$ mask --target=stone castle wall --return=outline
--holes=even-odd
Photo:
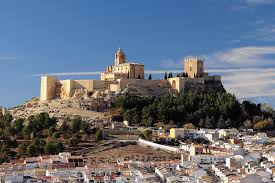
[[[197,58],[189,58],[185,59],[184,68],[187,77],[179,77],[169,78],[166,80],[144,80],[144,64],[132,63],[126,63],[126,56],[119,47],[119,49],[115,55],[115,64],[107,67],[105,72],[101,73],[101,80],[58,80],[54,77],[46,76],[41,77],[41,100],[45,101],[57,98],[66,99],[75,96],[80,96],[90,91],[101,90],[115,92],[119,92],[128,89],[128,92],[138,95],[162,95],[179,92],[185,92],[193,90],[208,91],[213,92],[220,91],[224,91],[221,81],[221,76],[210,76],[204,72],[204,60]]]
[[[169,78],[168,80],[170,84],[172,89],[176,90],[178,92],[183,92],[196,91],[194,90],[200,91],[214,93],[221,91],[225,91],[221,82],[221,80],[220,76],[208,76],[204,78],[191,78],[187,77],[179,78],[180,77],[174,78]]]
[[[42,76],[41,79],[40,100],[43,101],[51,100],[55,98],[56,96],[55,97],[56,91],[56,81],[57,81],[55,77],[47,76]]]
[[[118,79],[114,81],[96,80],[63,80],[59,81],[53,77],[47,76],[41,78],[41,101],[50,100],[56,98],[66,99],[72,97],[77,90],[93,91],[98,90],[104,90],[108,89],[112,92],[118,92],[127,89],[131,94],[136,95],[165,95],[170,93],[183,92],[194,91],[194,90],[206,92],[215,92],[224,91],[224,89],[219,76],[206,76],[203,78],[197,78],[181,77],[169,78],[166,80],[155,80],[133,79]]]
[[[118,84],[120,89],[124,89],[128,87],[130,85],[136,85],[140,87],[155,87],[153,86],[158,87],[162,87],[167,85],[167,81],[165,80],[149,80],[139,79],[141,80],[135,79],[118,79]]]
[[[80,89],[89,91],[93,91],[97,89],[102,89],[106,88],[106,82],[102,80],[64,80],[60,81],[62,85],[60,94],[60,98],[65,99],[71,97],[74,93],[75,90],[80,90]]]

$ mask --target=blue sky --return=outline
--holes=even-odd
[[[2,0],[0,4],[0,105],[7,106],[14,106],[35,96],[39,96],[39,79],[37,75],[47,73],[68,74],[59,78],[100,78],[96,75],[78,76],[69,75],[73,72],[100,72],[108,65],[113,63],[114,54],[119,46],[123,49],[129,60],[144,63],[146,70],[179,70],[183,68],[182,63],[183,58],[190,56],[197,56],[205,58],[205,63],[212,74],[222,73],[226,89],[240,98],[261,98],[265,101],[272,102],[275,95],[275,4],[275,0],[207,0],[185,1],[179,0],[169,1],[160,0],[156,1],[140,0],[97,0],[49,0],[45,1],[29,0]]]

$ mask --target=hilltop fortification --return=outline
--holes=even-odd
[[[120,48],[115,55],[114,65],[107,66],[106,70],[100,75],[101,79],[99,80],[59,80],[55,77],[51,76],[41,76],[41,88],[40,101],[47,101],[55,99],[68,99],[72,97],[81,98],[87,95],[92,95],[96,92],[103,92],[109,94],[126,93],[136,95],[163,95],[171,93],[184,92],[195,90],[206,92],[214,92],[225,91],[221,82],[221,76],[209,76],[204,70],[204,60],[196,58],[184,59],[184,71],[175,77],[171,76],[166,79],[153,80],[144,78],[144,65],[139,63],[127,62],[125,53]]]

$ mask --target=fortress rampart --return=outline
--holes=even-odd
[[[161,80],[149,80],[144,79],[144,65],[135,63],[126,63],[126,57],[120,48],[115,55],[115,65],[107,67],[106,71],[101,74],[101,80],[59,80],[52,76],[41,76],[41,89],[40,100],[43,101],[51,100],[57,98],[66,99],[74,96],[75,93],[80,90],[87,92],[93,92],[97,90],[113,92],[119,92],[125,90],[126,88],[131,89],[136,95],[162,95],[170,93],[183,92],[187,92],[193,90],[209,91],[212,92],[225,91],[221,82],[221,76],[210,76],[204,72],[204,61],[199,59],[186,59],[184,64],[185,72],[184,77],[173,77]]]

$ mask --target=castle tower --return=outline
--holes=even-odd
[[[196,58],[187,58],[186,60],[185,58],[184,65],[184,69],[186,74],[188,74],[188,77],[193,78],[198,77],[202,77],[204,73],[204,61],[202,59]]]
[[[119,65],[120,64],[126,63],[126,57],[122,50],[121,49],[120,47],[115,55],[115,66]]]
[[[42,76],[41,78],[41,82],[40,99],[41,101],[45,101],[54,99],[56,96],[55,97],[56,91],[56,81],[57,81],[55,77],[49,76]]]

